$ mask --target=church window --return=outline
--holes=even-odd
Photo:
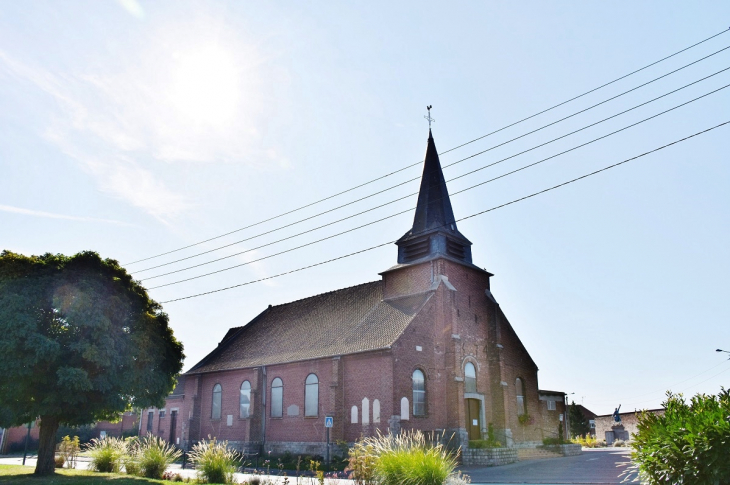
[[[216,384],[213,388],[212,397],[212,406],[211,419],[221,419],[221,414],[222,392],[222,388],[220,384]]]
[[[281,379],[277,377],[272,381],[271,396],[271,417],[282,417],[283,413],[283,383]]]
[[[380,403],[378,399],[373,400],[373,423],[380,423]]]
[[[474,364],[468,361],[465,366],[464,371],[465,392],[472,393],[476,393],[476,372]]]
[[[314,374],[309,374],[305,382],[305,416],[318,416],[318,377]]]
[[[409,420],[409,403],[407,397],[403,397],[401,400],[400,419],[403,420]]]
[[[368,425],[370,422],[370,417],[369,402],[368,398],[363,398],[362,403],[362,419],[361,421],[363,425]]]
[[[413,400],[413,416],[421,416],[426,414],[426,399],[425,378],[423,372],[417,368],[413,373],[412,378]]]
[[[242,384],[240,390],[240,400],[239,404],[240,410],[240,418],[247,418],[250,416],[251,398],[251,386],[250,382],[246,380]]]
[[[358,410],[357,406],[352,406],[351,411],[351,423],[356,424],[358,423]]]
[[[525,415],[524,394],[524,387],[523,382],[521,378],[517,378],[515,382],[516,392],[516,397],[517,411],[518,415]]]

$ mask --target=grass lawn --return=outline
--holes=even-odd
[[[32,474],[35,468],[17,465],[0,465],[0,484],[54,485],[107,485],[111,484],[116,485],[175,484],[175,482],[134,477],[123,474],[99,473],[82,470],[62,469],[57,469],[55,476],[45,477],[36,477]]]

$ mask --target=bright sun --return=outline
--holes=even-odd
[[[240,97],[240,74],[234,58],[217,46],[211,45],[193,50],[176,56],[176,63],[172,85],[168,94],[172,104],[179,114],[191,121],[212,125],[224,125],[232,121],[235,116]]]

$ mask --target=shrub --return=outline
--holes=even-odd
[[[402,433],[396,436],[389,434],[385,436],[379,433],[376,437],[365,438],[361,441],[366,445],[370,445],[377,457],[375,464],[375,477],[381,485],[442,485],[447,478],[453,473],[457,465],[458,455],[450,452],[440,443],[436,444],[429,443],[422,432],[417,430]]]
[[[377,456],[375,446],[369,442],[357,441],[348,453],[348,465],[345,470],[351,472],[351,477],[354,481],[354,485],[374,485],[376,482],[375,471],[375,467],[377,460]]]
[[[57,442],[61,441],[64,436],[78,436],[80,444],[87,444],[91,442],[91,440],[98,437],[98,432],[95,428],[95,425],[70,426],[64,425],[60,425],[56,433],[56,440]]]
[[[615,447],[624,447],[626,446],[626,442],[623,440],[622,440],[619,439],[614,441],[612,446]]]
[[[80,445],[79,436],[74,436],[73,440],[67,434],[62,439],[59,445],[59,452],[68,468],[75,468],[78,455],[80,451]]]
[[[65,462],[65,458],[61,455],[57,456],[56,456],[54,460],[55,464],[55,468],[62,468]]]
[[[547,438],[544,438],[542,441],[544,446],[559,445],[572,443],[569,441],[565,441],[567,440],[562,439],[562,437],[551,437]]]
[[[491,442],[488,440],[470,440],[468,447],[474,449],[479,449],[496,448],[501,447],[501,443],[498,441]]]
[[[114,437],[106,437],[102,439],[95,438],[85,447],[91,456],[90,469],[100,472],[119,472],[121,460],[126,451],[124,443],[121,439]]]
[[[233,483],[233,476],[241,460],[241,455],[236,451],[229,448],[227,441],[219,442],[216,439],[209,436],[209,441],[202,441],[194,445],[192,450],[189,454],[190,460],[194,463],[198,470],[199,478],[203,481],[209,483]]]
[[[723,388],[717,396],[697,394],[688,405],[681,394],[675,395],[668,391],[664,415],[642,412],[638,418],[637,432],[631,445],[633,449],[632,458],[643,482],[650,484],[681,483],[691,483],[695,485],[730,485],[730,462],[727,458],[730,454],[730,391]]]
[[[160,479],[168,466],[181,457],[182,453],[172,445],[167,443],[164,439],[149,434],[140,440],[136,450],[136,456],[139,469],[139,474],[147,478],[153,478]]]

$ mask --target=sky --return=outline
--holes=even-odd
[[[186,352],[186,370],[212,350],[230,327],[243,325],[269,306],[370,281],[397,262],[394,241],[411,227],[427,135],[426,105],[432,105],[433,133],[447,180],[483,168],[448,183],[457,220],[543,190],[730,121],[730,69],[730,30],[730,3],[721,1],[505,2],[216,2],[123,0],[57,2],[0,0],[0,248],[24,254],[95,252],[121,262],[163,306]],[[473,263],[493,273],[492,292],[538,366],[540,389],[560,390],[598,414],[660,407],[666,391],[713,394],[730,385],[730,356],[714,349],[730,350],[730,251],[730,125],[726,125],[573,183],[459,222],[459,230],[473,242]],[[702,44],[541,114],[530,117],[713,36]],[[268,278],[375,246],[380,247],[300,271]],[[543,159],[538,165],[461,192],[455,193]],[[269,279],[194,298],[169,301],[265,278]],[[178,281],[218,270],[226,270],[182,283]],[[138,261],[195,244],[164,256]]]

